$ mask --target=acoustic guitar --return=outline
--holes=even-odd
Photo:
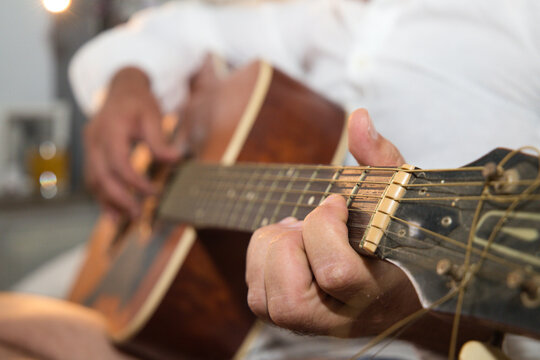
[[[157,208],[160,199],[152,197],[145,200],[143,214],[139,220],[118,225],[105,216],[100,219],[89,242],[87,256],[69,297],[73,301],[98,310],[108,319],[111,338],[123,349],[143,358],[168,359],[230,359],[237,353],[255,321],[246,304],[247,289],[245,283],[245,256],[250,234],[245,232],[198,230],[181,222],[171,222],[161,216]],[[218,163],[225,166],[239,162],[317,164],[341,163],[346,150],[345,115],[341,108],[263,62],[256,62],[221,79],[214,75],[214,66],[206,66],[192,82],[192,93],[179,115],[179,126],[170,117],[164,120],[165,132],[172,132],[176,128],[174,137],[186,139],[192,152],[191,157],[202,163]],[[187,162],[176,169],[151,166],[150,153],[141,146],[134,150],[133,162],[136,170],[145,171],[148,167],[156,187],[163,186],[169,178],[175,178]],[[192,207],[193,212],[204,218],[202,211]],[[254,222],[243,215],[236,220]],[[266,222],[277,220],[277,214]]]
[[[540,229],[539,156],[499,148],[471,164],[455,169],[426,170],[407,165],[399,167],[338,167],[344,152],[344,114],[341,109],[264,63],[257,62],[194,94],[181,116],[180,133],[190,134],[194,157],[176,167],[151,169],[156,184],[166,184],[162,198],[146,198],[144,216],[120,229],[103,218],[98,225],[89,246],[88,256],[70,299],[101,311],[108,319],[111,337],[120,347],[140,357],[160,359],[227,359],[241,355],[254,321],[245,304],[246,290],[244,280],[245,253],[250,232],[291,215],[302,219],[330,194],[341,194],[346,198],[349,209],[348,227],[351,246],[364,256],[374,256],[397,264],[410,278],[425,309],[477,318],[495,328],[540,337]],[[197,128],[202,123],[205,133]]]

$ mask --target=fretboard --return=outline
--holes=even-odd
[[[189,223],[199,228],[219,228],[243,231],[253,231],[259,227],[274,223],[290,216],[303,219],[330,194],[339,194],[345,197],[350,210],[349,225],[350,231],[361,236],[396,169],[357,167],[338,167],[319,165],[289,165],[241,164],[226,166],[191,163],[183,166],[173,178],[169,188],[165,194],[159,212],[159,217],[168,220]]]

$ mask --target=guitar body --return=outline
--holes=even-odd
[[[213,230],[196,231],[187,225],[168,223],[154,216],[159,200],[153,197],[145,201],[142,217],[122,228],[105,216],[101,218],[89,243],[87,257],[70,296],[71,300],[95,309],[107,318],[111,337],[119,347],[142,358],[165,359],[228,359],[234,357],[255,321],[246,304],[247,289],[244,282],[245,256],[250,234]],[[329,163],[341,158],[346,148],[343,140],[345,117],[341,109],[264,63],[256,62],[219,81],[203,81],[196,86],[189,101],[180,114],[179,136],[185,136],[191,144],[195,158],[202,162],[231,164],[237,161],[310,164]],[[156,184],[165,184],[173,169],[160,169],[153,178]]]

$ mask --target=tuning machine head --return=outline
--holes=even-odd
[[[526,273],[522,270],[516,270],[509,273],[507,277],[507,286],[511,289],[516,289],[520,291],[520,297],[522,302],[525,307],[530,308],[536,308],[540,306],[540,275],[530,275]]]

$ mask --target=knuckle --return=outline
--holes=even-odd
[[[266,304],[266,299],[263,291],[257,290],[251,288],[248,290],[247,301],[248,305],[252,312],[256,315],[262,317],[266,317],[267,313]]]
[[[252,234],[251,239],[252,242],[255,241],[259,240],[264,237],[265,229],[266,228],[259,228]]]
[[[278,326],[294,330],[299,330],[304,329],[309,320],[309,312],[305,310],[308,308],[302,304],[298,299],[290,295],[283,295],[278,297],[274,297],[268,300],[268,314],[273,323]]]
[[[317,282],[323,291],[329,293],[345,291],[350,288],[355,288],[357,277],[357,269],[351,266],[339,262],[335,262],[325,266],[317,271]]]
[[[282,232],[276,233],[268,239],[270,244],[273,244],[279,242],[283,242],[290,243],[292,242],[298,238],[299,231],[298,230],[294,230],[288,229],[289,230],[285,230]]]

